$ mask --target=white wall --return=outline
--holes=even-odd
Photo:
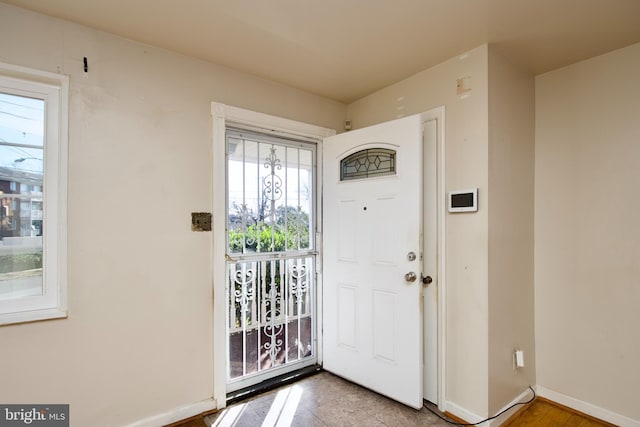
[[[446,169],[446,190],[479,187],[479,211],[474,214],[446,214],[447,263],[446,352],[446,400],[450,404],[447,409],[464,417],[470,416],[455,409],[460,408],[482,417],[487,416],[488,388],[488,211],[487,207],[488,173],[488,62],[487,55],[488,47],[484,45],[397,83],[353,103],[348,106],[348,115],[356,128],[397,118],[401,115],[411,115],[445,105]],[[471,91],[460,97],[456,91],[456,79],[469,76]]]
[[[212,135],[211,100],[332,128],[341,128],[347,110],[344,105],[221,67],[9,6],[0,3],[0,61],[70,75],[69,206],[68,266],[69,319],[0,327],[0,403],[70,403],[73,425],[122,425],[212,397],[213,380],[211,251],[212,234],[190,231],[190,212],[212,210]],[[83,75],[82,58],[88,57],[89,74]]]
[[[489,249],[489,412],[492,416],[535,383],[534,304],[534,276],[533,272],[534,232],[534,116],[535,105],[534,76],[514,66],[490,46],[489,58]],[[513,370],[513,354],[516,347],[525,352],[525,368]]]
[[[637,83],[640,72],[640,43],[536,77],[535,281],[537,376],[538,384],[570,397],[640,421],[638,394],[640,387],[640,333],[638,311],[640,304],[640,226],[638,220],[640,209],[640,87]]]

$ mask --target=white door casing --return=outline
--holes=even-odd
[[[438,265],[438,232],[437,185],[438,181],[437,164],[438,128],[442,121],[440,116],[429,116],[423,123],[423,220],[423,271],[425,276],[431,277],[431,283],[423,289],[424,297],[423,307],[424,317],[424,399],[436,404],[442,403],[438,391],[438,322],[438,288],[439,284]]]
[[[423,406],[423,336],[421,263],[422,161],[422,116],[416,115],[326,138],[323,143],[324,178],[323,217],[325,233],[323,237],[323,314],[324,368],[329,371],[415,408]],[[396,150],[396,174],[340,182],[340,160],[362,149],[383,148]],[[404,275],[411,271],[418,277],[414,282],[406,281]],[[413,262],[407,257],[411,251],[417,255]]]

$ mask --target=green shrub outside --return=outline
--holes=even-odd
[[[36,253],[12,254],[0,255],[0,274],[22,271],[42,268],[42,252]]]
[[[298,235],[300,235],[300,248],[309,248],[309,234],[307,228],[301,229],[299,234],[296,228],[290,226],[288,231],[281,227],[262,224],[255,224],[248,227],[244,233],[242,230],[229,230],[229,246],[230,252],[234,253],[243,252],[243,245],[246,252],[275,252],[298,249]]]
[[[273,216],[265,221],[264,216],[259,216],[250,211],[247,213],[236,207],[238,217],[247,216],[249,224],[244,232],[241,227],[230,229],[228,233],[229,237],[229,250],[233,253],[242,253],[244,247],[244,252],[276,252],[310,248],[309,241],[309,215],[294,208],[281,206],[276,209]],[[263,218],[260,222],[257,218]],[[300,242],[298,247],[298,237]]]

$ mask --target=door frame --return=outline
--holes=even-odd
[[[225,134],[227,125],[278,136],[293,137],[317,144],[316,165],[316,186],[319,199],[315,204],[316,216],[316,247],[318,251],[316,273],[316,325],[322,325],[322,302],[320,297],[322,293],[322,273],[319,267],[322,261],[321,239],[322,227],[321,215],[322,175],[322,139],[335,134],[335,130],[269,115],[212,101],[211,112],[213,118],[212,177],[213,199],[212,224],[212,266],[213,308],[213,397],[217,410],[226,407],[227,385],[226,365],[227,361],[226,300],[226,175]],[[317,333],[316,350],[319,364],[322,364],[322,333]]]
[[[436,348],[431,350],[430,355],[437,360],[437,400],[436,404],[441,411],[446,411],[446,378],[446,280],[445,221],[446,217],[445,164],[446,157],[445,142],[445,107],[441,106],[421,113],[421,117],[423,125],[423,178],[424,182],[423,189],[424,204],[423,215],[423,236],[430,230],[436,234],[435,251],[435,259],[427,260],[426,250],[427,244],[423,237],[424,274],[432,276],[433,281],[430,286],[436,286],[437,310],[435,330],[436,330]],[[431,121],[436,121],[436,138],[432,141],[425,137],[424,124]],[[427,340],[428,332],[426,315],[423,311],[423,318],[424,344]],[[427,369],[423,369],[424,376],[423,383],[427,385],[428,377]],[[427,223],[427,214],[433,215],[435,221],[430,224]],[[427,306],[429,296],[425,293],[423,297],[423,307]],[[427,358],[427,350],[425,346],[423,357]],[[427,270],[430,263],[432,271]]]
[[[317,189],[320,199],[316,205],[317,214],[322,212],[322,139],[335,134],[335,130],[214,102],[211,103],[211,113],[213,118],[212,177],[213,202],[212,237],[212,274],[211,278],[213,289],[213,397],[217,410],[226,407],[226,362],[227,350],[226,327],[226,286],[225,274],[226,182],[225,131],[228,123],[247,129],[283,136],[293,136],[317,143]],[[434,154],[430,165],[423,164],[425,170],[429,167],[434,168],[436,175],[436,187],[437,271],[432,284],[437,286],[437,347],[435,351],[437,355],[437,384],[438,408],[442,411],[446,411],[446,260],[445,223],[446,215],[445,166],[446,162],[445,137],[445,106],[440,106],[421,113],[422,122],[437,120],[436,141],[424,147],[424,151]],[[316,290],[318,294],[316,312],[317,326],[322,324],[322,270],[317,268]],[[318,268],[322,265],[322,219],[318,216],[316,243],[318,251],[317,262]],[[318,363],[322,365],[322,333],[317,333],[317,349]]]

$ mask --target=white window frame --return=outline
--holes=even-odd
[[[13,65],[0,62],[0,92],[21,96],[42,99],[45,103],[44,172],[43,243],[43,295],[11,299],[0,301],[0,325],[67,317],[67,184],[69,80],[68,76]]]

